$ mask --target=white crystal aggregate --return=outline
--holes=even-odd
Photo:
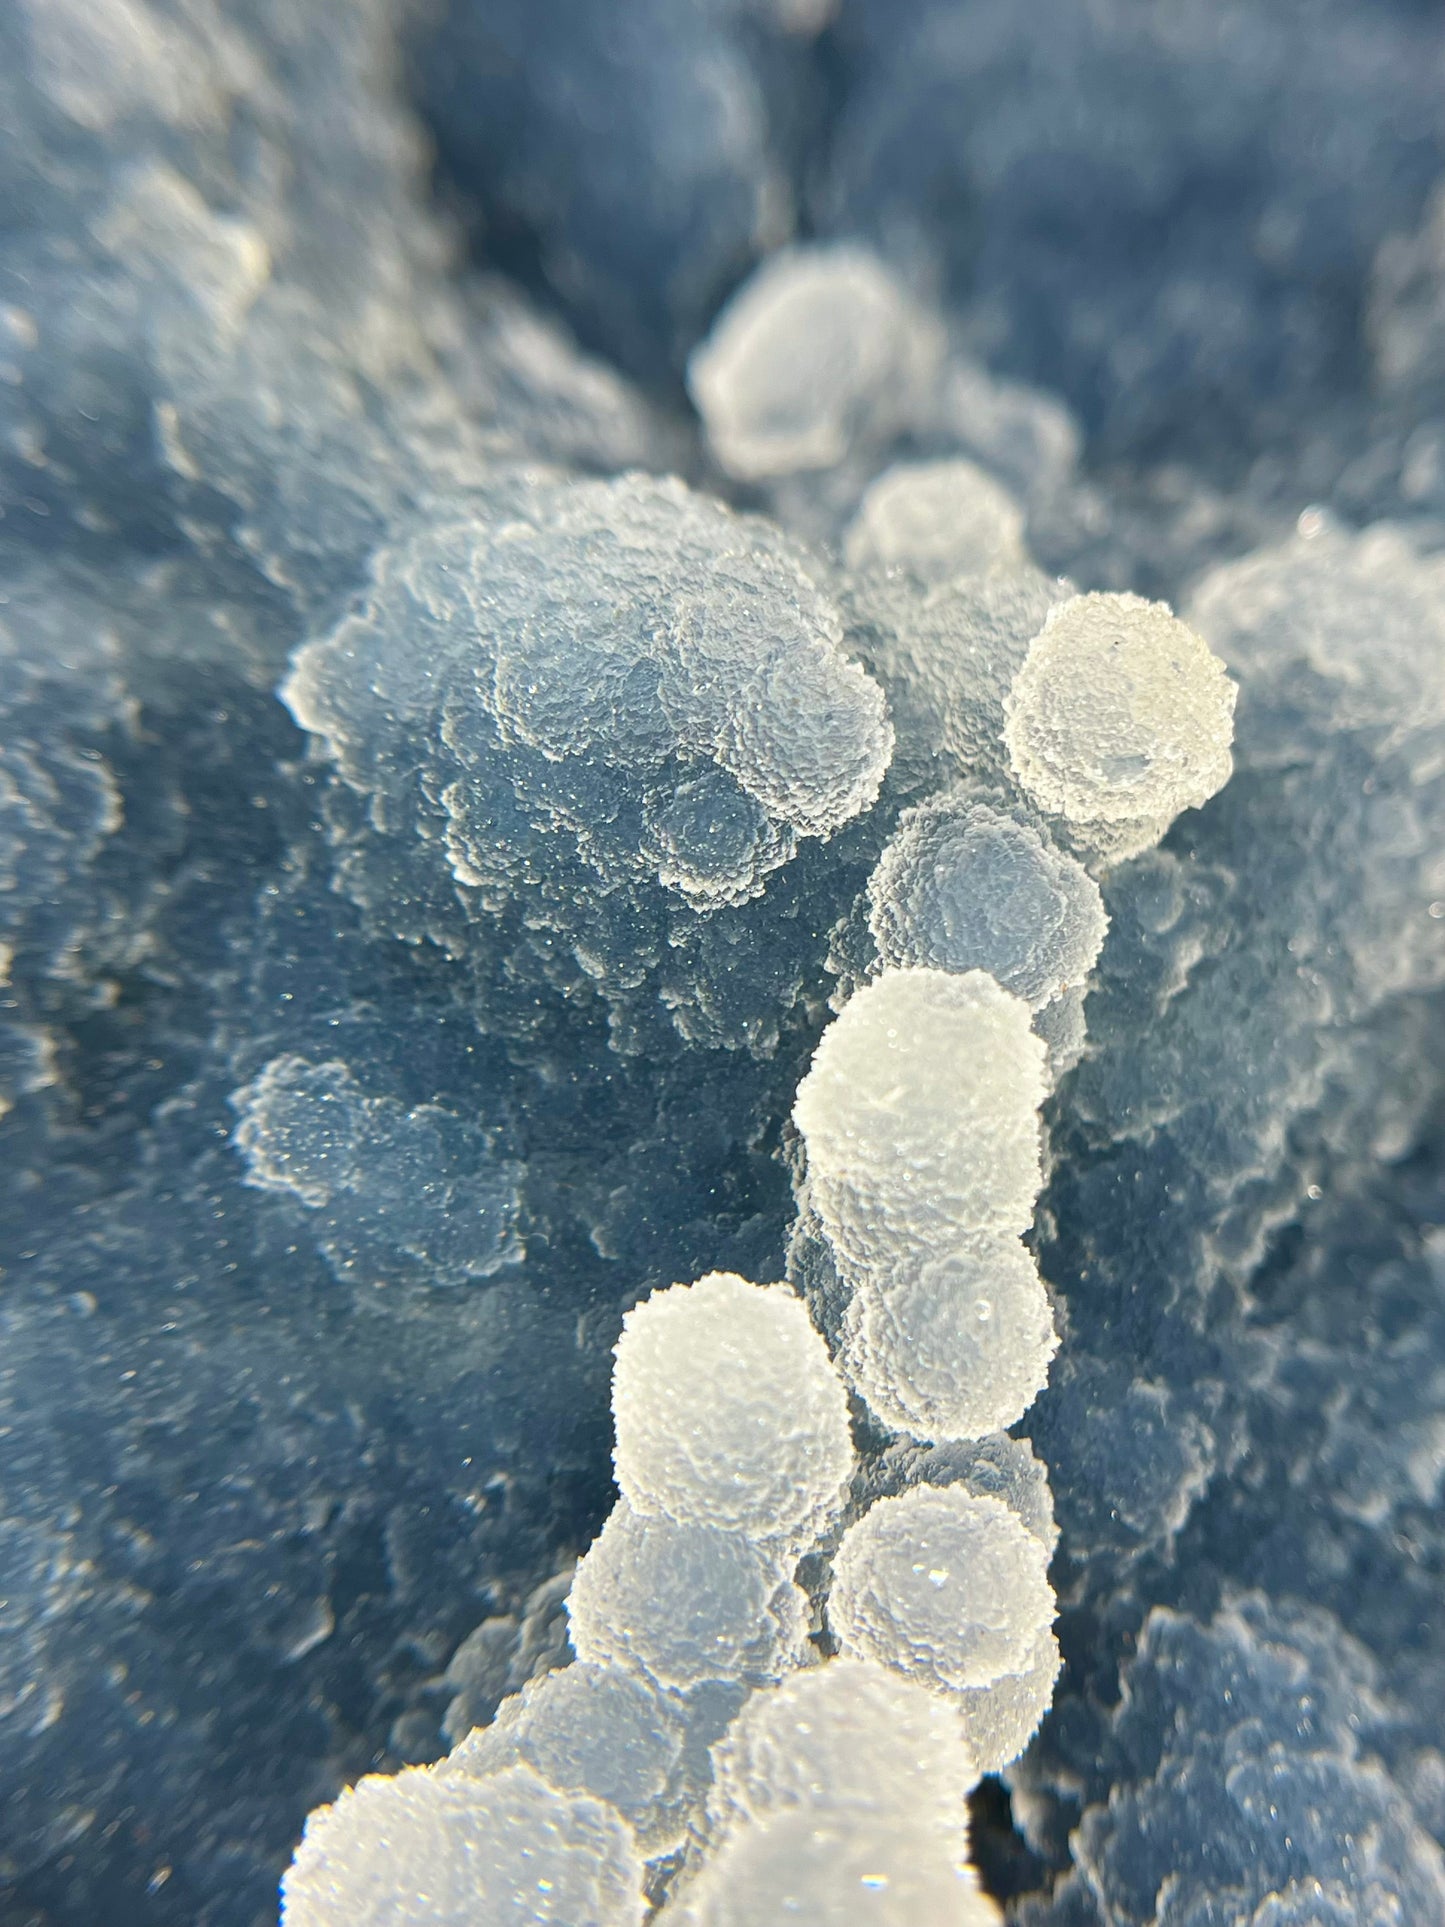
[[[588,1795],[561,1792],[525,1765],[512,1765],[483,1782],[426,1768],[411,1768],[393,1777],[369,1776],[311,1815],[297,1855],[283,1882],[284,1921],[294,1927],[476,1927],[476,1922],[506,1923],[506,1927],[637,1927],[645,1912],[641,1865],[633,1835],[614,1810]]]
[[[362,606],[297,653],[282,695],[352,790],[367,799],[373,830],[417,820],[418,857],[443,857],[448,880],[482,892],[489,909],[537,896],[535,837],[552,849],[573,848],[605,897],[653,881],[703,909],[747,901],[795,854],[799,838],[826,838],[876,797],[892,748],[881,692],[842,651],[840,619],[800,547],[757,518],[742,518],[673,480],[632,474],[607,482],[536,476],[452,522],[434,522],[373,558],[371,588]],[[597,763],[631,804],[610,815],[580,804],[577,785]],[[529,826],[520,840],[499,830],[521,803]]]
[[[1001,1500],[973,1495],[959,1487],[921,1487],[877,1502],[844,1536],[836,1558],[829,1600],[829,1622],[843,1649],[954,1692],[985,1686],[1026,1669],[1053,1611],[1045,1548]]]
[[[1028,560],[1021,506],[993,476],[963,458],[878,465],[936,388],[944,348],[935,322],[872,255],[845,245],[784,249],[743,285],[692,357],[687,376],[715,462],[739,481],[780,485],[834,467],[857,479],[835,582],[762,521],[741,519],[670,481],[530,482],[499,508],[413,535],[376,561],[369,604],[298,654],[285,697],[380,823],[402,790],[441,659],[466,669],[442,712],[446,762],[428,779],[452,876],[501,903],[531,887],[469,783],[492,736],[544,790],[599,757],[637,788],[635,841],[555,809],[608,895],[649,874],[702,913],[755,896],[807,837],[826,838],[875,800],[891,755],[900,810],[859,903],[872,958],[848,976],[795,1096],[800,1227],[823,1244],[841,1295],[835,1320],[791,1288],[717,1271],[652,1292],[624,1317],[612,1384],[618,1504],[576,1569],[565,1606],[573,1661],[533,1680],[436,1767],[364,1782],[314,1817],[286,1885],[286,1927],[366,1927],[366,1922],[618,1922],[640,1918],[644,1859],[665,1927],[763,1927],[802,1917],[826,1927],[990,1927],[1002,1917],[969,1866],[967,1798],[980,1777],[1016,1761],[1048,1708],[1060,1667],[1048,1566],[1057,1536],[1045,1470],[1012,1428],[1045,1384],[1059,1336],[1028,1237],[1046,1166],[1040,1112],[1050,1086],[1085,1050],[1084,994],[1109,924],[1090,870],[1144,850],[1229,777],[1234,687],[1204,643],[1162,604],[1050,583]],[[328,1206],[338,1155],[309,1111],[270,1103],[275,1066],[239,1097],[252,1182]],[[303,1066],[302,1095],[362,1102],[344,1065]],[[849,1392],[893,1443],[856,1454]],[[865,668],[844,657],[833,592]],[[431,653],[395,649],[421,625]]]
[[[982,1231],[1018,1236],[1028,1228],[1041,1181],[1039,1111],[1046,1090],[1045,1047],[1032,1031],[1029,1006],[980,970],[959,974],[919,966],[887,972],[854,996],[824,1034],[795,1099],[794,1118],[807,1147],[809,1200],[848,1273],[882,1281],[905,1256],[944,1251],[961,1236]]]
[[[972,462],[958,459],[894,465],[869,486],[845,535],[845,557],[851,570],[901,568],[927,582],[982,572],[999,565],[1017,567],[1025,561],[1023,514],[1016,501],[993,477]]]
[[[960,1863],[948,1837],[912,1818],[873,1813],[861,1822],[856,1814],[826,1815],[808,1809],[783,1812],[763,1823],[737,1828],[660,1918],[669,1927],[774,1927],[774,1922],[801,1919],[822,1927],[966,1927],[997,1927],[1003,1918],[995,1902],[980,1892],[973,1871]]]
[[[867,249],[838,245],[788,249],[774,255],[735,295],[689,363],[688,380],[715,458],[730,475],[750,481],[833,467],[860,443],[882,443],[907,423],[933,383],[942,355],[942,332],[895,277]]]
[[[1052,1624],[1041,1627],[1028,1654],[1017,1670],[1006,1672],[986,1685],[964,1688],[956,1698],[967,1742],[981,1773],[999,1773],[1021,1756],[1050,1707],[1063,1662]]]
[[[821,1922],[883,1921],[941,1927],[981,1927],[1000,1918],[992,1903],[979,1893],[968,1864],[968,1797],[979,1776],[955,1709],[922,1686],[866,1659],[841,1658],[799,1673],[774,1691],[752,1695],[713,1755],[714,1782],[707,1801],[706,1858],[681,1887],[663,1918],[674,1923],[767,1923],[799,1913]]]
[[[1026,559],[1017,568],[995,567],[983,573],[958,574],[922,587],[903,571],[868,571],[845,580],[845,602],[868,665],[887,692],[895,739],[891,772],[903,795],[926,797],[958,782],[992,778],[1013,782],[1004,739],[1005,706],[1014,680],[1051,609],[1073,593],[1068,584],[1052,581]]]
[[[909,1252],[881,1284],[861,1280],[845,1315],[841,1360],[849,1380],[876,1416],[896,1432],[928,1440],[979,1439],[1004,1429],[1022,1416],[1043,1386],[1058,1342],[1050,1303],[1032,1255],[1016,1237],[982,1233],[960,1238],[953,1248],[932,1259]]]
[[[1077,859],[1050,841],[1048,820],[1090,861],[1143,848],[1228,776],[1233,687],[1201,641],[1160,606],[1126,596],[1054,600],[1009,689],[993,665],[987,690],[1019,791],[948,788],[904,813],[865,893],[878,965],[822,1034],[793,1106],[805,1157],[800,1191],[848,1294],[832,1358],[793,1290],[718,1272],[653,1293],[625,1317],[612,1381],[619,1504],[577,1569],[566,1604],[574,1663],[535,1681],[435,1769],[362,1784],[314,1817],[285,1888],[287,1927],[416,1920],[621,1922],[639,1917],[640,1862],[693,1840],[660,1918],[672,1927],[761,1927],[798,1913],[821,1923],[980,1927],[1001,1917],[968,1866],[966,1797],[979,1776],[1016,1760],[1047,1710],[1060,1667],[1049,1568],[1052,1510],[1011,1462],[1024,1448],[1004,1436],[1042,1388],[1058,1342],[1048,1295],[1024,1240],[1044,1174],[1040,1110],[1053,1075],[1082,1049],[1082,992],[1108,928],[1097,886]],[[853,559],[929,571],[948,547],[940,477],[910,490],[896,472],[854,522]],[[845,1388],[899,1438],[982,1452],[979,1471],[872,1496],[857,1483]],[[248,1124],[255,1177],[317,1205],[321,1180]],[[838,1656],[820,1661],[818,1611],[797,1581],[799,1558],[824,1551],[823,1630]],[[348,1883],[380,1855],[385,1875],[354,1890]],[[1000,549],[1015,538],[1002,510],[994,523]]]
[[[1008,812],[963,790],[946,792],[903,814],[868,883],[869,925],[884,967],[924,966],[954,972],[982,969],[1038,1010],[1087,980],[1103,942],[1108,922],[1097,885],[1079,862],[1055,847],[1023,811]]]
[[[755,1538],[792,1537],[805,1544],[840,1500],[854,1460],[844,1391],[800,1299],[785,1285],[758,1288],[733,1274],[712,1273],[693,1284],[655,1293],[626,1316],[613,1377],[616,1481],[634,1512],[747,1532]]]
[[[1012,685],[1004,737],[1017,779],[1032,802],[1061,825],[1078,849],[1100,860],[1117,860],[1139,853],[1158,841],[1178,813],[1203,804],[1227,781],[1232,769],[1231,747],[1236,690],[1207,644],[1164,605],[1126,594],[1091,594],[1071,598],[1052,609]]]
[[[617,1666],[582,1661],[543,1673],[503,1703],[493,1723],[470,1732],[436,1770],[445,1776],[484,1781],[510,1765],[524,1763],[562,1793],[587,1793],[618,1810],[649,1855],[675,1845],[681,1828],[680,1784],[685,1727],[680,1707],[647,1678]]]
[[[781,1811],[794,1808],[877,1814],[892,1809],[901,1819],[910,1812],[955,1835],[961,1852],[967,1837],[966,1799],[979,1777],[955,1710],[916,1682],[870,1660],[849,1657],[798,1672],[773,1692],[753,1694],[713,1753],[714,1781],[707,1800],[708,1834],[716,1839],[739,1825],[758,1823]]]
[[[638,1515],[622,1500],[579,1565],[567,1603],[571,1640],[578,1657],[635,1670],[663,1687],[682,1690],[716,1679],[750,1684],[780,1677],[804,1658],[806,1600],[791,1579],[791,1561],[763,1542],[750,1540],[737,1531],[699,1523],[679,1525],[665,1518]]]

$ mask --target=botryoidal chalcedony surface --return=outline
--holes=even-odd
[[[1445,1879],[1445,26],[1411,0],[1025,0],[12,0],[0,41],[0,1927],[291,1927],[868,1927],[1440,1927]]]

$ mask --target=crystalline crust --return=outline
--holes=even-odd
[[[755,1537],[810,1536],[839,1498],[853,1462],[845,1393],[801,1302],[787,1286],[756,1287],[731,1274],[712,1273],[692,1285],[655,1294],[628,1314],[617,1350],[613,1386],[617,1481],[635,1514],[663,1514],[676,1521],[736,1529]]]
[[[808,1148],[810,1199],[844,1265],[883,1276],[906,1253],[942,1250],[961,1236],[984,1230],[1017,1235],[1028,1227],[1040,1181],[1038,1109],[1045,1091],[1044,1046],[1030,1030],[1028,1006],[979,970],[955,975],[924,967],[890,971],[858,993],[824,1034],[795,1100],[794,1116]]]
[[[857,443],[881,440],[904,423],[924,393],[941,351],[935,328],[874,255],[863,249],[835,246],[785,251],[773,256],[727,306],[689,364],[689,384],[717,458],[728,472],[747,480],[833,466]]]
[[[525,1766],[512,1766],[481,1782],[439,1775],[415,1768],[393,1778],[369,1777],[311,1816],[303,1843],[283,1885],[283,1927],[498,1927],[531,1927],[531,1923],[556,1923],[556,1927],[638,1927],[645,1913],[640,1868],[629,1832],[614,1812],[593,1798],[557,1792]]]
[[[828,1619],[845,1652],[872,1658],[948,1693],[986,1686],[1033,1667],[1038,1642],[1052,1622],[1054,1602],[1046,1577],[1047,1553],[1009,1508],[994,1498],[976,1497],[957,1486],[938,1489],[917,1487],[899,1497],[881,1499],[845,1535],[835,1561]]]
[[[710,1680],[760,1681],[777,1678],[801,1661],[806,1601],[792,1582],[788,1566],[764,1547],[711,1525],[682,1525],[633,1513],[623,1500],[578,1566],[568,1604],[571,1639],[580,1659],[637,1669],[663,1687],[685,1689]]]
[[[794,1807],[837,1815],[850,1809],[866,1820],[893,1806],[898,1817],[926,1818],[941,1834],[953,1829],[962,1842],[966,1829],[966,1797],[978,1777],[955,1713],[921,1686],[870,1661],[842,1658],[794,1674],[774,1691],[755,1694],[714,1751],[715,1784],[708,1803],[713,1828],[717,1833]]]
[[[1097,886],[1079,863],[1047,842],[1037,826],[962,793],[945,794],[903,814],[869,881],[870,927],[885,967],[922,966],[960,973],[979,968],[1038,1009],[1086,980],[1103,942],[1108,922]]]
[[[1007,705],[1006,743],[1019,782],[1037,806],[1066,823],[1087,848],[1117,859],[1149,846],[1180,811],[1202,804],[1229,779],[1235,688],[1201,639],[1162,606],[1132,595],[1096,594],[1075,597],[1051,610],[1012,686]]]
[[[870,485],[845,536],[845,557],[852,570],[902,568],[925,582],[978,573],[1000,566],[1019,566],[1025,559],[1022,512],[1004,488],[973,463],[957,460],[893,466]]]
[[[1445,1918],[1445,1121],[1445,14],[1423,0],[229,0],[12,0],[0,34],[0,1917],[57,1926],[258,1927],[312,1804],[324,1800],[286,1885],[293,1919],[375,1920],[988,1919],[966,1853],[1021,1927],[1438,1927]],[[996,1503],[1032,1607],[976,1668],[971,1618],[899,1535],[891,1593],[864,1557],[890,1513]],[[610,1352],[630,1306],[615,1404],[624,1502],[577,1575],[569,1662],[565,1593],[608,1504]],[[715,1296],[706,1334],[649,1321]],[[462,1742],[447,1765],[339,1787]],[[960,1795],[959,1748],[1002,1782]]]

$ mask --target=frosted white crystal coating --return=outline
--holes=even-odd
[[[882,439],[902,426],[919,403],[942,355],[941,336],[937,326],[874,255],[856,246],[839,245],[782,250],[765,262],[731,300],[689,362],[688,382],[715,457],[730,474],[749,481],[834,466],[858,444]]]
[[[893,775],[907,793],[933,792],[946,783],[1009,771],[1003,741],[1005,699],[1050,609],[1072,593],[1066,584],[1051,580],[1028,564],[934,584],[921,592],[913,579],[897,573],[854,575],[844,583],[847,606],[871,670],[885,686],[896,736]]]
[[[807,1145],[811,1201],[845,1267],[885,1272],[907,1252],[934,1253],[981,1229],[1019,1235],[1029,1226],[1040,1181],[1038,1110],[1045,1094],[1045,1045],[1031,1032],[1029,1006],[979,970],[959,975],[920,967],[888,972],[854,996],[822,1038],[795,1100],[794,1117]]]
[[[1002,1917],[995,1903],[979,1892],[972,1872],[960,1864],[954,1836],[893,1813],[862,1820],[851,1810],[837,1818],[804,1809],[778,1813],[764,1823],[736,1830],[662,1919],[670,1927],[775,1927],[779,1921],[806,1921],[810,1927],[999,1927]]]
[[[858,570],[900,567],[926,582],[981,572],[1000,565],[1014,568],[1025,561],[1022,511],[1007,490],[974,463],[958,460],[894,465],[869,486],[845,535],[845,556],[849,567]]]
[[[635,1513],[664,1514],[676,1521],[735,1528],[758,1537],[811,1533],[838,1499],[853,1459],[845,1390],[800,1299],[787,1286],[758,1287],[731,1273],[712,1273],[693,1284],[655,1293],[627,1315],[616,1353],[612,1399],[616,1430],[615,1465],[618,1484]]]
[[[1087,978],[1102,945],[1108,922],[1097,885],[1077,861],[1053,846],[1031,823],[956,791],[903,814],[868,883],[869,926],[885,966],[923,965],[956,973],[981,968],[1038,1009]]]
[[[878,1418],[895,1431],[931,1440],[975,1439],[1005,1428],[1020,1419],[1043,1387],[1058,1342],[1049,1301],[1032,1256],[1015,1237],[981,1234],[963,1238],[934,1259],[908,1255],[882,1285],[860,1289],[845,1315],[843,1363],[850,1381]]]
[[[1106,858],[1133,855],[1157,840],[1177,814],[1205,802],[1227,781],[1232,769],[1231,749],[1235,688],[1206,644],[1165,606],[1130,594],[1088,594],[1055,606],[1032,645],[1008,697],[1005,738],[1015,775],[1037,807],[1068,824],[1082,847]]]
[[[572,1644],[580,1659],[638,1669],[662,1686],[683,1689],[709,1679],[764,1681],[777,1678],[801,1661],[806,1624],[806,1600],[791,1580],[788,1567],[771,1552],[734,1531],[639,1516],[624,1501],[619,1502],[577,1568],[567,1606]]]
[[[1029,1666],[1040,1636],[1052,1623],[1055,1602],[1047,1579],[1048,1554],[1005,1503],[955,1487],[922,1487],[879,1501],[845,1534],[835,1561],[828,1620],[844,1651],[872,1658],[945,1691],[985,1686]]]
[[[709,1799],[709,1816],[717,1833],[795,1806],[836,1814],[848,1809],[863,1817],[889,1812],[920,1817],[941,1833],[954,1833],[961,1854],[966,1844],[966,1798],[979,1777],[954,1709],[923,1687],[869,1660],[841,1657],[825,1665],[799,1671],[774,1690],[753,1694],[713,1753],[714,1787]]]
[[[652,1835],[679,1764],[682,1745],[682,1724],[659,1690],[643,1677],[621,1668],[580,1662],[544,1673],[502,1703],[492,1724],[472,1731],[434,1771],[479,1780],[521,1761],[559,1791],[590,1794],[618,1810],[651,1851],[656,1846]]]
[[[282,1927],[534,1927],[636,1927],[645,1913],[641,1869],[630,1832],[615,1812],[596,1799],[557,1790],[520,1764],[481,1782],[415,1767],[390,1778],[371,1775],[313,1814],[283,1884]]]
[[[985,1686],[965,1689],[955,1699],[966,1741],[981,1773],[997,1772],[1022,1754],[1051,1704],[1062,1663],[1056,1636],[1050,1626],[1042,1632],[1020,1671],[1007,1673]]]

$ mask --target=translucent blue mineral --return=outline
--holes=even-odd
[[[0,1927],[1168,1927],[1441,1927],[1445,1884],[1445,21],[1408,0],[13,0],[0,10]]]

